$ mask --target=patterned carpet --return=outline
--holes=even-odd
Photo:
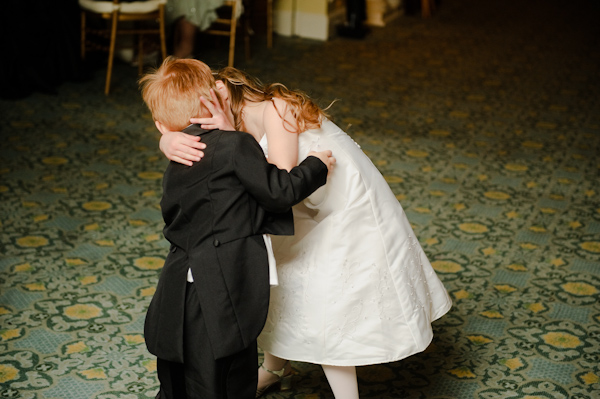
[[[405,15],[384,28],[374,28],[364,40],[337,38],[325,43],[277,36],[274,49],[267,50],[260,35],[255,38],[253,60],[245,62],[241,45],[238,66],[266,81],[280,81],[306,91],[324,105],[338,99],[331,109],[335,121],[352,135],[379,168],[405,208],[419,238],[455,303],[450,313],[435,323],[435,339],[426,351],[399,362],[358,368],[361,398],[460,399],[599,399],[600,393],[600,38],[599,10],[594,1],[451,0],[443,2],[431,20]],[[159,208],[162,173],[166,163],[157,148],[158,135],[136,87],[136,68],[121,64],[116,67],[111,96],[103,96],[104,69],[97,69],[92,80],[60,84],[56,96],[36,93],[19,100],[1,100],[0,232],[0,398],[47,399],[124,399],[153,398],[157,390],[156,363],[144,346],[143,319],[167,251]],[[294,362],[297,373],[292,391],[270,393],[266,398],[328,399],[333,397],[319,366]],[[216,67],[226,58],[226,50],[207,45],[201,58]]]

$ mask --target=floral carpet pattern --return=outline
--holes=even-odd
[[[381,171],[403,205],[417,235],[455,303],[450,313],[434,323],[435,337],[427,351],[395,363],[358,368],[361,398],[409,399],[600,399],[600,27],[598,6],[592,1],[453,0],[442,2],[431,19],[403,15],[382,28],[373,28],[364,40],[337,38],[324,42],[278,37],[272,50],[265,49],[257,35],[252,61],[239,60],[238,66],[265,81],[278,81],[306,91],[325,106],[338,99],[330,109],[333,119],[353,136]],[[167,252],[159,206],[162,173],[167,163],[158,149],[158,134],[138,92],[136,68],[122,64],[116,66],[111,96],[103,96],[104,71],[100,69],[91,81],[62,84],[57,95],[34,94],[18,101],[0,101],[0,138],[0,398],[45,399],[126,399],[153,398],[158,388],[155,359],[144,347],[143,320]],[[320,367],[296,362],[293,390],[266,394],[270,399],[313,399],[333,397]],[[201,58],[217,68],[226,56],[223,49],[211,49]]]

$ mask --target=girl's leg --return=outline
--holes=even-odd
[[[321,365],[331,388],[336,399],[359,399],[358,386],[356,374],[356,368],[353,366],[337,366]]]
[[[264,352],[264,356],[263,367],[259,367],[258,372],[258,388],[259,390],[276,382],[279,380],[279,377],[265,370],[264,368],[274,371],[279,371],[284,369],[284,375],[288,374],[291,369],[291,366],[288,361],[275,356],[267,352]]]

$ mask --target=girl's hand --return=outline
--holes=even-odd
[[[205,155],[201,150],[206,148],[206,144],[200,142],[200,137],[186,134],[182,132],[174,132],[169,130],[163,125],[158,122],[156,124],[159,130],[162,134],[159,145],[160,150],[162,151],[169,160],[189,166],[198,161]]]
[[[213,89],[210,90],[212,101],[210,101],[203,97],[200,98],[201,102],[208,110],[211,114],[213,116],[209,118],[191,118],[189,123],[196,124],[200,124],[203,129],[211,130],[216,129],[228,131],[235,131],[232,114],[225,112],[218,99]]]
[[[332,153],[332,151],[328,150],[324,150],[326,151],[321,151],[317,152],[313,151],[309,152],[308,156],[314,156],[321,160],[327,167],[328,171],[328,176],[330,175],[333,170],[334,166],[335,166],[336,160]]]

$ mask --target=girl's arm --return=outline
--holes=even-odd
[[[200,142],[200,137],[190,135],[180,132],[171,131],[159,122],[156,122],[156,126],[162,134],[159,145],[160,149],[169,160],[189,166],[194,162],[200,161],[204,154],[201,150],[206,148],[205,144]],[[233,122],[229,120],[227,115],[221,106],[213,90],[211,89],[212,102],[200,96],[201,103],[210,111],[211,117],[199,118],[192,118],[189,123],[200,124],[202,128],[207,129],[236,130],[233,126]]]
[[[158,129],[162,134],[159,144],[159,148],[169,160],[186,165],[191,166],[193,162],[197,162],[202,158],[204,154],[201,150],[207,147],[205,144],[200,142],[200,136],[194,136],[179,132],[170,131],[163,125],[157,121],[155,123]]]
[[[289,171],[294,167],[298,165],[298,137],[296,120],[289,110],[287,103],[283,100],[278,98],[274,98],[266,106],[263,116],[263,122],[268,144],[268,159],[270,163],[274,164],[280,168]]]

